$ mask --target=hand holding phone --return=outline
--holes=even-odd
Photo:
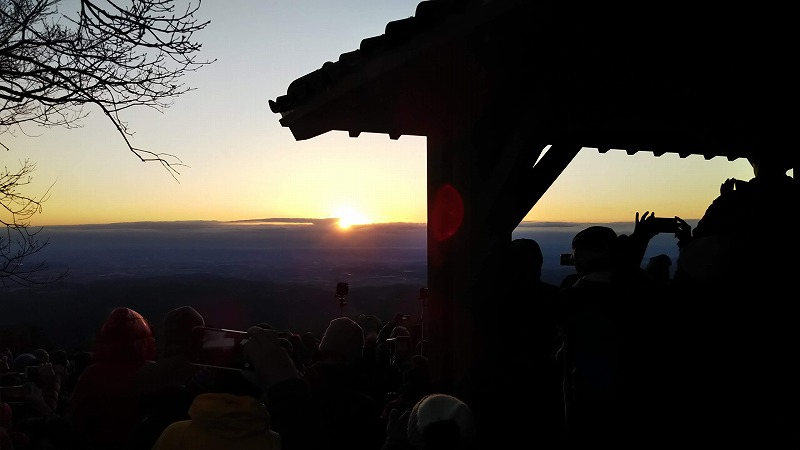
[[[677,233],[679,230],[679,225],[677,219],[674,217],[653,217],[649,220],[651,220],[653,225],[653,229],[661,233]]]
[[[252,370],[252,364],[245,355],[244,348],[250,337],[248,332],[219,328],[196,326],[192,331],[190,351],[190,363],[197,365],[236,370]]]

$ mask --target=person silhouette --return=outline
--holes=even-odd
[[[782,445],[788,442],[798,443],[790,424],[800,422],[800,415],[793,406],[800,400],[800,387],[796,382],[800,375],[792,361],[800,337],[781,281],[790,279],[797,271],[796,255],[798,250],[796,227],[792,220],[782,220],[777,214],[798,202],[797,180],[787,174],[794,164],[790,158],[773,153],[763,152],[747,157],[755,175],[747,181],[730,178],[721,183],[720,193],[709,205],[693,230],[685,221],[680,220],[679,251],[673,283],[676,298],[682,298],[693,311],[680,326],[695,335],[694,342],[715,350],[691,361],[696,376],[693,382],[704,386],[703,390],[696,390],[693,399],[704,412],[693,419],[709,438],[731,429],[737,429],[730,442],[740,444],[749,442],[764,446],[769,442]],[[689,342],[686,354],[692,354]]]
[[[479,437],[477,447],[513,447],[521,439],[533,437],[545,447],[558,447],[565,438],[564,406],[561,391],[561,374],[555,355],[559,346],[555,315],[559,299],[559,287],[542,280],[541,275],[544,258],[538,241],[531,238],[518,238],[507,242],[495,265],[499,275],[497,286],[492,295],[492,307],[481,314],[481,326],[487,336],[486,347],[473,362],[474,366],[465,380],[463,392],[471,392],[461,398],[471,405],[483,431]],[[521,411],[511,411],[506,406],[509,398],[513,398],[527,406]]]

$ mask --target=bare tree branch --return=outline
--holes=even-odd
[[[51,185],[40,199],[22,194],[19,189],[30,184],[31,174],[36,168],[35,164],[25,159],[17,171],[11,171],[5,166],[0,173],[0,223],[4,228],[0,234],[0,285],[7,286],[9,282],[26,286],[51,283],[64,277],[66,272],[51,274],[45,261],[32,264],[23,262],[49,245],[49,239],[42,241],[38,238],[41,228],[33,229],[30,225],[30,218],[42,210],[41,204],[48,199]]]
[[[194,33],[205,28],[210,22],[199,22],[195,17],[200,1],[194,7],[190,2],[182,12],[176,12],[178,0],[129,0],[124,8],[112,0],[80,0],[80,9],[71,14],[61,13],[58,8],[61,0],[0,0],[0,135],[17,131],[30,135],[25,126],[75,128],[87,114],[85,106],[96,105],[112,123],[131,152],[144,162],[157,161],[165,167],[174,178],[178,173],[177,168],[186,165],[173,154],[134,147],[129,138],[134,134],[119,113],[134,107],[147,107],[162,112],[178,97],[194,89],[182,83],[183,76],[213,62],[196,58],[203,45],[193,40]]]

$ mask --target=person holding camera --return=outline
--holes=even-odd
[[[313,403],[325,418],[323,423],[324,433],[330,441],[331,448],[341,448],[373,450],[383,442],[384,432],[380,422],[382,404],[370,394],[371,385],[364,370],[363,353],[365,342],[363,329],[354,321],[347,317],[339,317],[330,322],[321,339],[319,346],[321,359],[307,368],[304,374],[304,379],[309,387]]]
[[[311,391],[303,376],[296,368],[294,362],[279,342],[280,338],[276,330],[253,326],[246,331],[250,337],[244,347],[246,358],[253,364],[253,370],[243,375],[258,385],[264,392],[263,398],[271,419],[271,429],[278,433],[282,450],[322,449],[331,448],[329,437],[323,424],[327,418],[313,401]]]
[[[693,389],[693,399],[717,419],[712,422],[707,421],[708,413],[692,415],[693,422],[709,436],[724,434],[730,429],[740,430],[729,443],[740,445],[747,440],[760,446],[783,445],[787,442],[797,442],[795,425],[800,419],[800,413],[795,406],[800,400],[800,371],[794,361],[800,334],[796,325],[793,302],[787,300],[785,281],[796,275],[798,247],[797,230],[793,220],[783,216],[798,201],[798,183],[787,172],[797,164],[791,150],[780,153],[755,152],[747,157],[754,175],[747,181],[728,178],[721,184],[719,194],[708,206],[694,228],[684,221],[679,239],[679,251],[673,283],[676,299],[683,299],[692,313],[682,320],[681,326],[695,337],[686,344],[687,358],[699,344],[715,350],[690,361],[699,375],[685,384],[705,387]]]
[[[667,360],[662,360],[668,347],[669,323],[661,317],[666,306],[668,291],[649,277],[641,265],[649,241],[660,232],[675,232],[678,222],[675,216],[663,221],[647,210],[641,217],[637,211],[634,231],[629,235],[619,235],[608,226],[590,226],[576,234],[572,242],[577,277],[575,282],[560,289],[558,321],[563,340],[559,356],[562,369],[568,443],[577,446],[605,444],[627,446],[665,433],[655,428],[668,421],[665,412],[659,410],[665,385],[670,381],[661,375],[670,368]]]

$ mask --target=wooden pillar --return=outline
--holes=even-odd
[[[428,354],[431,360],[434,378],[440,391],[457,393],[458,388],[469,375],[476,358],[484,348],[485,336],[481,334],[481,308],[491,307],[491,293],[495,278],[490,269],[496,266],[496,248],[510,240],[510,231],[501,236],[494,230],[487,229],[486,215],[493,207],[494,202],[484,194],[485,183],[484,172],[474,165],[476,151],[468,133],[428,136],[428,279],[429,297],[426,313],[426,334],[430,341]]]

